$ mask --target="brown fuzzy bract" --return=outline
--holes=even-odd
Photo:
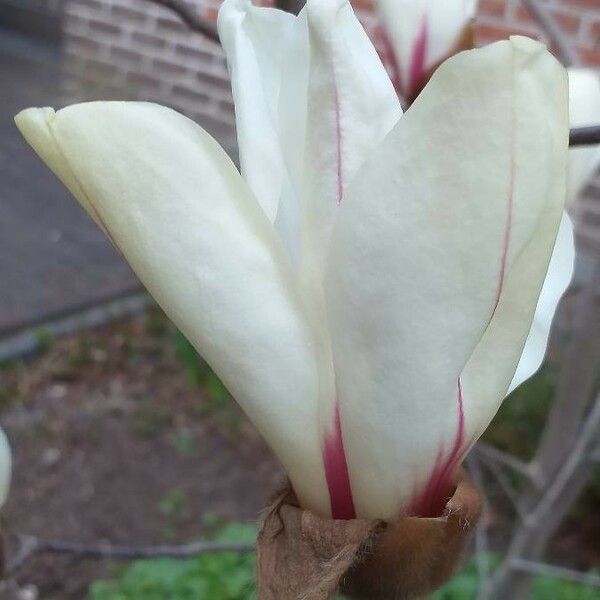
[[[460,560],[468,535],[479,518],[482,497],[462,470],[458,475],[455,493],[448,502],[443,517],[433,518],[402,517],[392,523],[359,519],[346,521],[323,518],[300,508],[293,493],[289,488],[277,496],[265,516],[258,538],[258,584],[260,600],[326,600],[339,589],[349,596],[362,600],[406,600],[421,597],[435,590],[449,579]]]

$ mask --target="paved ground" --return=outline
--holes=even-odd
[[[60,105],[64,103],[59,96],[57,58],[53,50],[0,31],[0,339],[36,323],[42,323],[108,300],[126,295],[138,289],[139,285],[133,275],[95,226],[24,142],[14,126],[13,117],[21,108],[33,105]]]

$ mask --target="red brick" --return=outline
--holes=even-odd
[[[517,34],[525,35],[531,37],[539,37],[531,31],[528,31],[509,26],[508,24],[504,25],[493,25],[485,23],[476,23],[475,28],[476,41],[483,42],[495,41],[508,38],[510,35]]]
[[[179,98],[185,101],[196,103],[206,103],[210,102],[210,96],[204,93],[200,92],[195,89],[191,89],[187,87],[181,86],[174,86],[172,91],[175,98]]]
[[[126,81],[131,84],[137,88],[152,89],[156,89],[160,88],[161,84],[160,80],[145,73],[137,72],[131,72],[127,74]]]
[[[96,19],[89,19],[88,23],[90,30],[108,36],[117,36],[121,34],[121,28],[117,24],[104,21]]]
[[[136,65],[140,63],[142,59],[142,54],[136,51],[129,48],[125,48],[116,46],[112,46],[110,52],[111,58],[116,60],[120,62],[126,63],[130,65]]]
[[[581,18],[573,13],[567,13],[559,11],[553,11],[553,16],[556,21],[564,32],[574,36],[578,33],[581,23]]]
[[[351,3],[355,10],[360,10],[370,12],[374,12],[375,10],[372,0],[351,0]]]
[[[177,44],[175,50],[176,54],[186,58],[195,60],[199,62],[205,63],[213,61],[214,56],[208,52],[196,47],[181,44]]]
[[[155,59],[153,62],[153,67],[160,73],[164,73],[165,75],[172,76],[180,77],[188,73],[189,69],[180,64],[172,61],[168,61],[161,59]]]
[[[113,78],[117,73],[117,69],[115,65],[94,59],[88,59],[85,63],[85,76],[94,80],[104,80]]]
[[[159,18],[157,22],[157,29],[168,32],[181,33],[189,33],[189,28],[181,20],[169,18]]]
[[[101,0],[72,0],[72,6],[82,6],[96,10],[102,10],[106,3]]]
[[[211,87],[215,87],[224,90],[228,91],[231,89],[229,80],[223,78],[217,77],[211,74],[203,72],[197,72],[197,80],[203,84]]]
[[[115,17],[116,19],[138,24],[146,21],[147,17],[147,13],[143,10],[124,6],[116,5],[111,6],[111,15]]]
[[[526,6],[518,5],[514,13],[515,18],[520,24],[524,24],[531,25],[538,27],[539,26],[537,21],[529,9]]]
[[[232,100],[222,100],[218,102],[218,108],[220,112],[232,114],[234,113],[235,108]]]
[[[592,11],[597,12],[599,7],[598,0],[562,0],[565,5],[576,8],[580,8]]]
[[[594,22],[591,26],[591,43],[593,48],[600,48],[600,20]]]
[[[63,28],[68,32],[87,26],[88,19],[82,15],[71,12],[65,12],[63,19]]]
[[[139,31],[134,31],[132,34],[132,40],[142,45],[150,47],[159,48],[163,48],[166,46],[166,42],[164,38],[159,36]]]
[[[505,0],[480,0],[479,5],[479,13],[487,16],[500,18],[504,16],[505,10],[506,5]]]
[[[99,42],[91,39],[87,36],[83,36],[71,33],[68,33],[66,36],[65,42],[68,46],[77,48],[79,51],[83,51],[92,54],[97,54],[102,46]]]
[[[212,22],[216,22],[217,20],[218,13],[218,9],[217,9],[213,7],[207,7],[203,12],[203,18],[207,20]]]
[[[580,48],[578,51],[580,58],[584,64],[589,66],[596,67],[600,68],[600,48],[591,50],[590,49]]]

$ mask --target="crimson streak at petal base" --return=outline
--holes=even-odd
[[[334,411],[333,424],[333,430],[325,435],[323,445],[323,457],[326,479],[329,491],[332,517],[336,519],[356,519],[356,514],[353,499],[341,428],[339,406],[336,400]]]
[[[428,23],[426,17],[424,17],[421,29],[418,37],[415,41],[411,54],[409,77],[408,85],[404,92],[405,97],[412,102],[419,93],[426,82],[427,77],[426,60],[428,41]]]
[[[454,441],[449,453],[445,457],[443,445],[439,450],[434,467],[424,487],[409,504],[408,516],[427,517],[435,517],[440,516],[448,500],[452,494],[452,482],[463,458],[465,447],[465,422],[462,389],[459,377],[458,384],[458,417],[457,428]]]

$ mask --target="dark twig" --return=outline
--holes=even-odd
[[[514,569],[524,571],[536,575],[540,575],[573,581],[587,586],[600,587],[600,576],[593,573],[583,573],[571,569],[558,566],[554,566],[519,558],[515,558],[511,563]]]
[[[523,3],[538,22],[549,38],[556,49],[563,63],[567,66],[573,66],[579,64],[579,59],[577,54],[573,49],[567,38],[563,33],[559,26],[550,13],[540,4],[538,0],[522,0]]]
[[[487,586],[490,567],[488,554],[489,550],[489,542],[487,534],[487,526],[485,516],[480,519],[475,532],[475,561],[479,579],[479,586],[477,600],[480,595],[479,591]],[[483,473],[476,453],[472,452],[466,459],[466,463],[470,474],[476,487],[480,490],[484,489]],[[484,504],[484,516],[486,509]]]
[[[587,127],[583,127],[572,129],[570,131],[569,145],[572,147],[577,146],[600,144],[600,126],[589,126]]]
[[[153,558],[188,558],[210,552],[226,552],[246,553],[254,551],[254,544],[243,543],[195,541],[187,544],[170,546],[163,545],[149,546],[120,546],[107,543],[84,543],[44,540],[28,534],[15,534],[20,543],[19,549],[8,563],[5,571],[10,572],[18,568],[33,555],[44,553],[71,554],[82,557],[97,558],[130,559]]]
[[[193,31],[203,35],[212,41],[219,43],[219,37],[216,27],[211,23],[202,19],[182,0],[148,0],[148,1],[161,6],[173,12]]]
[[[515,457],[499,449],[479,440],[473,451],[486,461],[493,461],[499,463],[527,479],[531,479],[531,473],[527,464]]]
[[[216,27],[211,23],[203,19],[183,0],[148,0],[148,1],[161,6],[176,14],[192,31],[202,34],[213,42],[220,43],[218,32]],[[294,14],[298,13],[304,3],[304,0],[277,0],[275,4],[278,8]]]

